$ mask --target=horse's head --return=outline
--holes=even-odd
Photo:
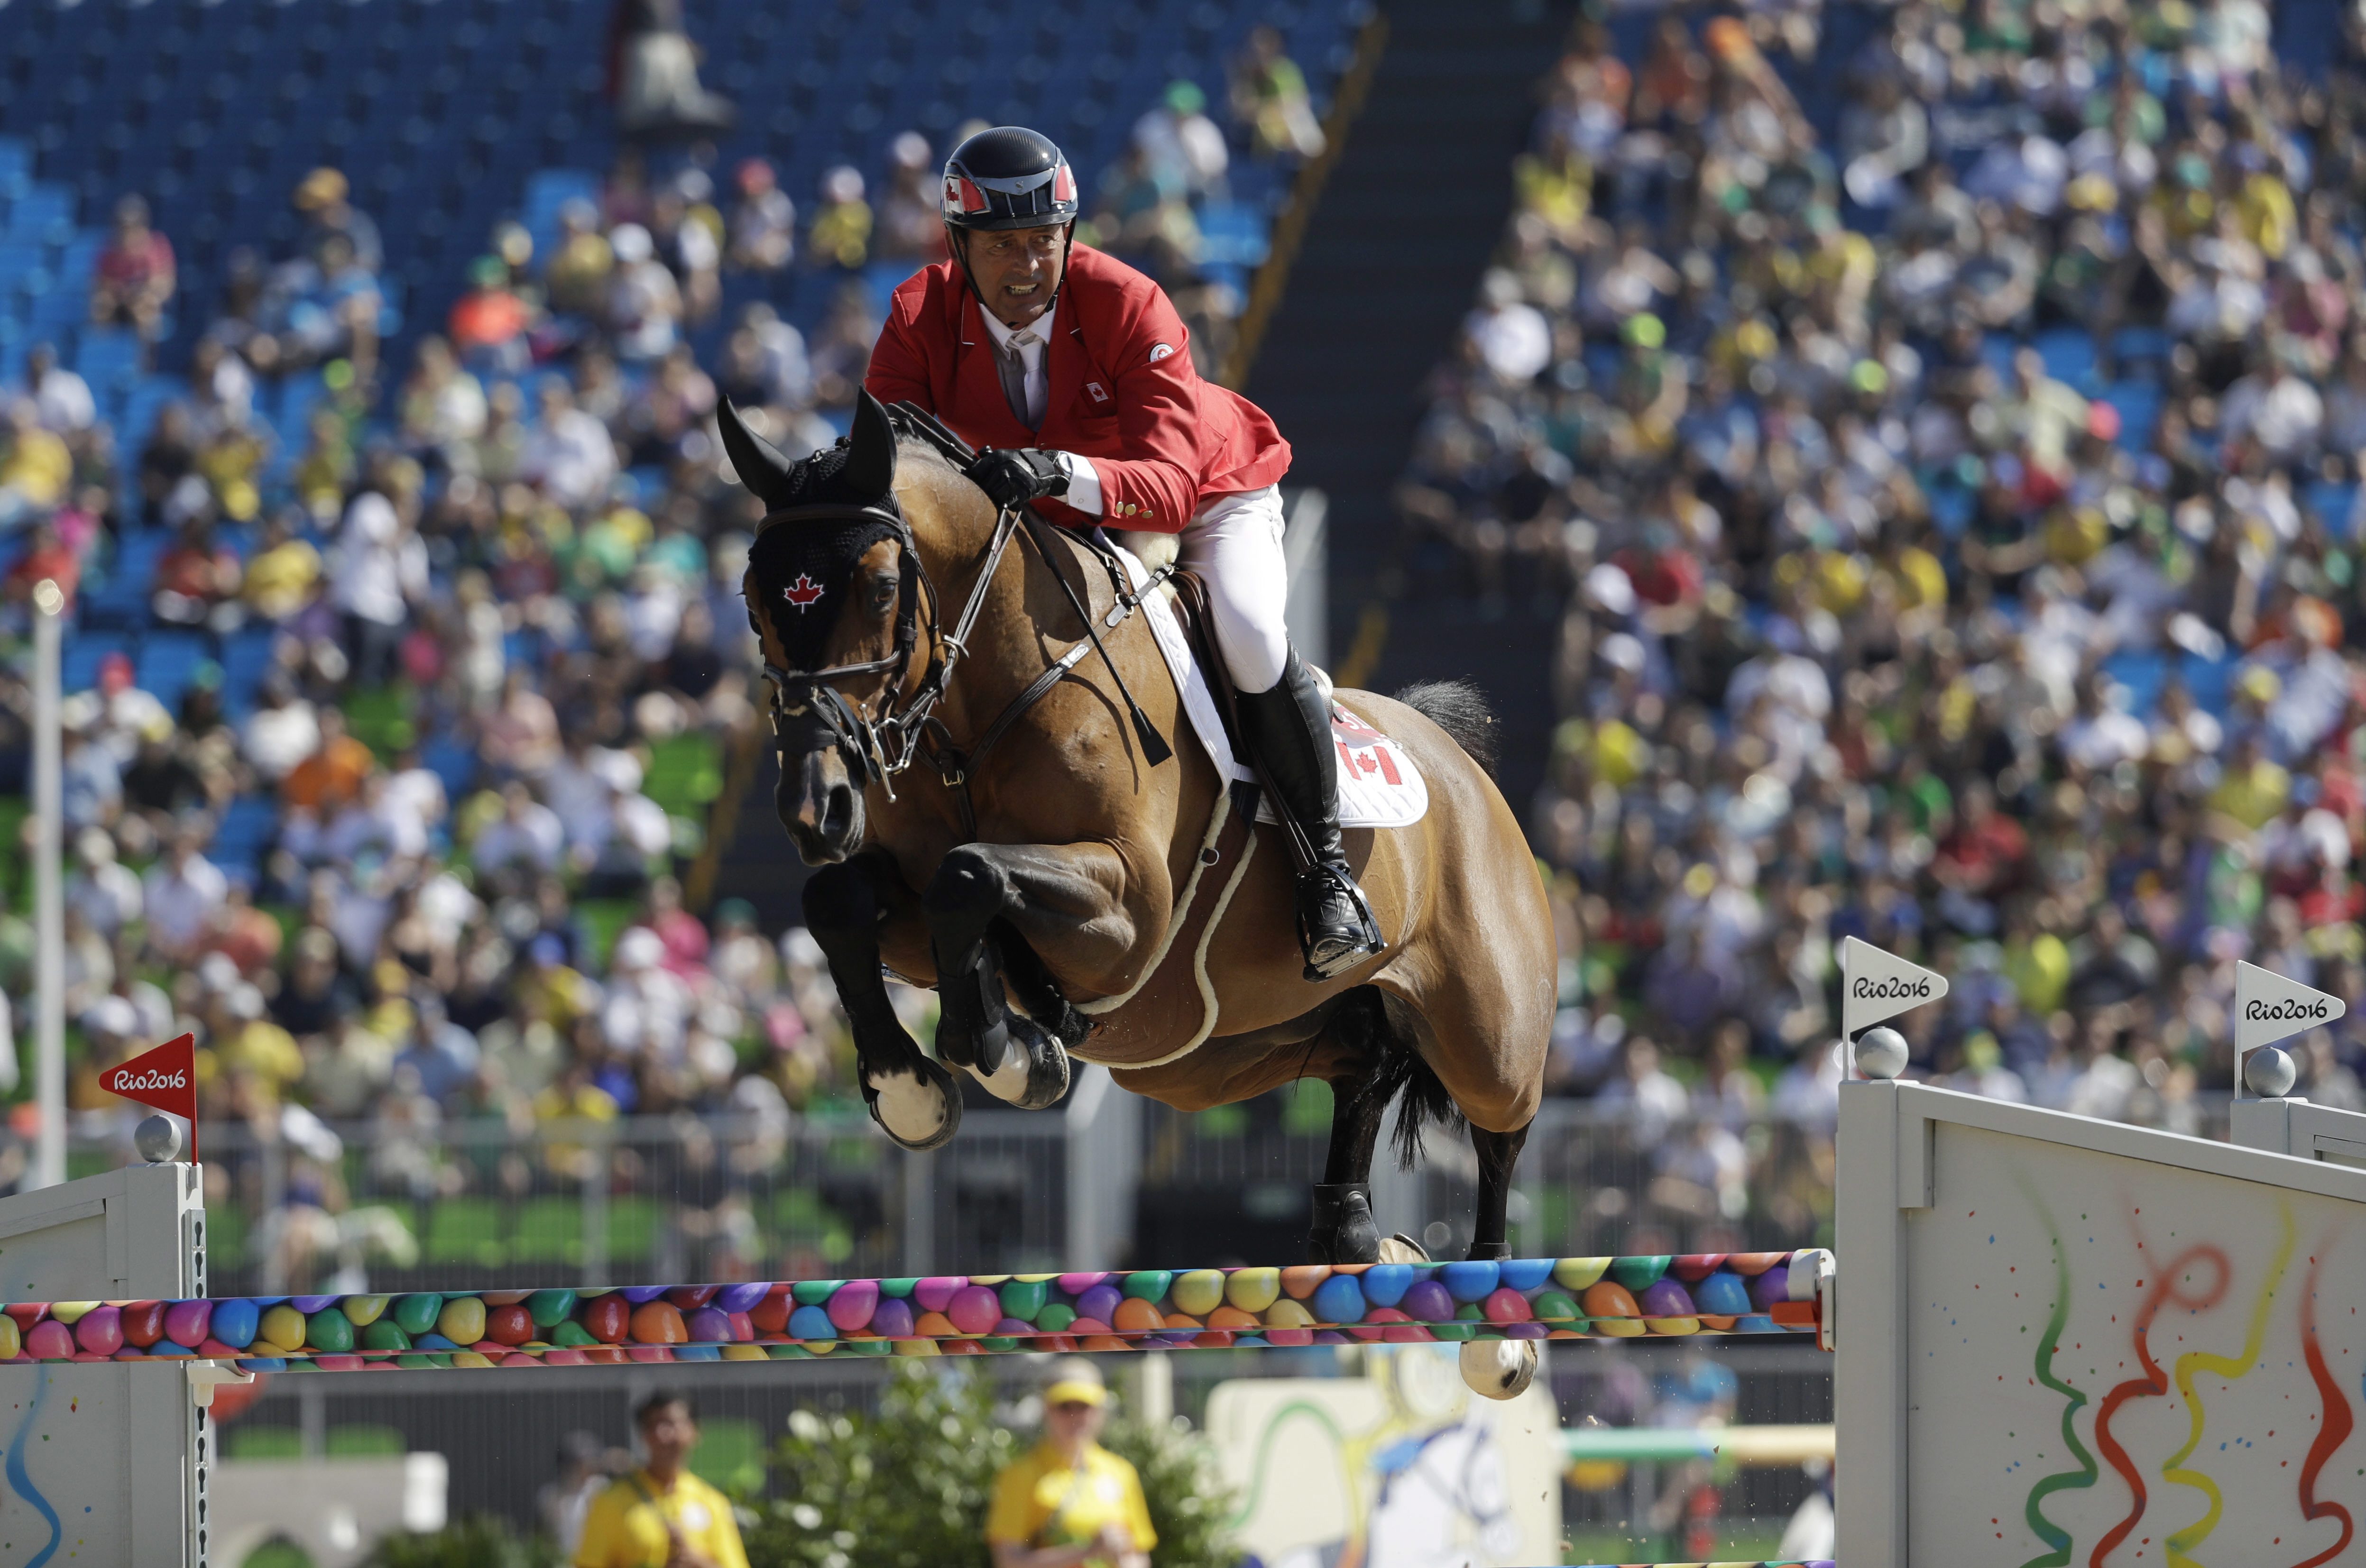
[[[749,553],[742,589],[775,691],[772,713],[782,767],[775,807],[802,857],[811,865],[841,860],[860,846],[864,835],[863,787],[875,773],[867,723],[885,712],[901,683],[927,661],[929,649],[917,647],[920,569],[894,496],[897,438],[884,407],[864,391],[848,440],[794,464],[744,424],[727,398],[717,415],[724,445],[743,483],[771,509]]]

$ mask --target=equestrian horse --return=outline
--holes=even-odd
[[[847,440],[793,463],[722,406],[719,431],[738,476],[767,506],[742,585],[772,690],[781,820],[814,873],[804,894],[806,923],[827,958],[858,1047],[861,1089],[876,1122],[906,1148],[934,1148],[953,1136],[963,1102],[951,1069],[968,1070],[1002,1100],[1034,1109],[1061,1098],[1073,1056],[1110,1065],[1120,1085],[1189,1112],[1243,1100],[1306,1077],[1332,1085],[1335,1118],[1309,1245],[1317,1261],[1376,1261],[1383,1253],[1367,1182],[1388,1104],[1402,1095],[1396,1142],[1409,1162],[1426,1123],[1466,1122],[1481,1172],[1470,1257],[1504,1258],[1509,1179],[1538,1101],[1556,993],[1553,920],[1521,828],[1488,773],[1491,717],[1470,687],[1437,683],[1391,697],[1342,689],[1339,706],[1414,760],[1427,788],[1427,811],[1407,827],[1347,831],[1347,850],[1388,943],[1358,969],[1324,985],[1303,980],[1294,929],[1290,854],[1279,826],[1249,826],[1254,798],[1219,776],[1149,627],[1147,594],[1105,543],[1021,511],[1000,512],[961,471],[967,447],[916,409],[889,410],[863,393]],[[941,993],[934,1058],[907,1034],[890,1003],[882,971]]]

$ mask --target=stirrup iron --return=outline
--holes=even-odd
[[[1335,980],[1385,948],[1377,921],[1354,876],[1344,867],[1317,861],[1300,869],[1296,881],[1298,934],[1304,960],[1303,979],[1319,983]],[[1309,917],[1310,905],[1342,898],[1351,906],[1358,932],[1352,943],[1318,965],[1314,955],[1315,931]]]

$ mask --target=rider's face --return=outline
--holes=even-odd
[[[967,262],[982,300],[1004,324],[1016,330],[1032,323],[1049,308],[1062,278],[1066,249],[1066,225],[1053,225],[1022,230],[976,232],[956,237],[956,243],[965,240]]]

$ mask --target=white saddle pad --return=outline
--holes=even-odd
[[[1337,749],[1341,824],[1346,827],[1394,828],[1419,822],[1426,809],[1426,788],[1423,778],[1403,748],[1334,700],[1332,711],[1333,739]],[[1192,655],[1189,642],[1167,594],[1158,593],[1147,599],[1143,609],[1177,686],[1192,727],[1222,779],[1249,781],[1255,776],[1235,757],[1206,677]],[[1121,546],[1117,548],[1138,590],[1149,575],[1140,561]],[[1260,798],[1259,821],[1279,822],[1272,801]]]

